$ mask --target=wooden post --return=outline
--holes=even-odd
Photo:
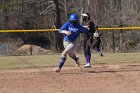
[[[114,31],[112,31],[112,48],[114,54],[115,52],[115,38]]]

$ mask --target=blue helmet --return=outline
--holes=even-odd
[[[78,19],[78,15],[74,13],[75,14],[71,14],[69,19],[70,21],[74,20],[77,21]]]

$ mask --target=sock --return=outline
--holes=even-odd
[[[86,61],[88,65],[90,62],[91,55],[90,57],[90,55],[86,55]]]
[[[78,60],[75,54],[74,53],[73,57],[70,57],[74,60],[77,61]]]
[[[61,63],[57,66],[61,69],[64,64],[66,60],[66,58],[62,58],[61,56],[60,62]]]
[[[95,47],[94,50],[98,52],[102,51],[98,48],[96,47]]]

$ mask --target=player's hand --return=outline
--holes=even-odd
[[[87,26],[83,26],[89,30],[90,28]]]
[[[67,35],[71,35],[71,32],[67,31],[64,33]]]
[[[70,31],[62,30],[61,34],[62,33],[63,33],[67,35],[71,35],[71,32]]]

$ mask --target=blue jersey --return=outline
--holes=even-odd
[[[71,35],[66,35],[65,33],[64,37],[64,41],[75,42],[75,41],[79,35],[79,34],[84,32],[84,33],[88,34],[88,29],[87,29],[84,27],[78,24],[75,26],[73,26],[70,22],[66,22],[60,29],[59,32],[61,33],[62,30],[70,31],[71,33]]]

